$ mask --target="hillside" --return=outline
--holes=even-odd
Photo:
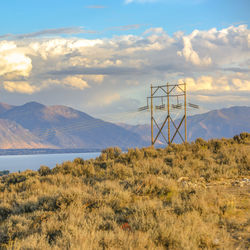
[[[0,148],[2,149],[23,148],[28,148],[32,149],[37,148],[50,148],[54,146],[42,141],[41,139],[37,137],[28,130],[23,128],[23,127],[16,123],[16,122],[3,119],[0,119]]]
[[[0,103],[0,114],[1,114],[13,108],[14,107],[16,107],[5,103]]]
[[[118,146],[122,148],[147,146],[151,144],[150,125],[139,125],[115,124],[95,118],[83,112],[62,105],[50,106],[46,106],[36,102],[32,102],[19,106],[12,106],[4,103],[0,103],[0,120],[9,122],[1,126],[0,135],[3,135],[0,139],[0,149],[32,148],[36,148],[73,149],[84,149],[89,150],[100,149],[112,146]],[[188,141],[192,141],[200,137],[204,139],[217,138],[229,138],[238,133],[245,132],[250,132],[250,107],[231,107],[231,108],[216,110],[205,113],[188,117],[187,121],[188,129]],[[164,146],[165,143],[161,135],[156,143],[157,146]],[[19,126],[13,134],[11,127]],[[177,135],[174,142],[179,143],[180,139]],[[171,134],[173,134],[173,127],[171,126]],[[11,125],[7,125],[12,123],[16,125]]]
[[[234,107],[226,108],[218,110],[214,110],[203,114],[194,115],[187,118],[188,135],[188,141],[190,142],[200,137],[206,140],[213,138],[229,138],[239,133],[246,132],[250,132],[250,107],[240,106],[241,107],[236,106]],[[150,125],[138,125],[118,124],[128,130],[138,134],[146,141],[150,143],[151,139],[150,135],[151,131]],[[173,135],[174,128],[171,123],[171,135]],[[175,142],[181,142],[179,137],[176,136]],[[176,124],[179,124],[180,120],[176,120]],[[163,138],[159,137],[162,142],[164,142]],[[182,124],[182,133],[184,132]],[[156,129],[154,128],[156,135]]]
[[[250,107],[240,106],[236,106],[234,107],[217,110],[211,111],[207,113],[193,116],[188,119],[189,130],[188,139],[190,141],[192,141],[199,137],[200,137],[206,140],[213,138],[223,138],[221,137],[229,138],[239,133],[244,132],[250,132]]]
[[[145,142],[140,137],[140,136],[132,132],[126,130],[114,124],[97,119],[90,116],[83,112],[81,112],[65,106],[46,106],[35,102],[31,102],[23,105],[14,107],[0,114],[0,118],[15,122],[47,144],[52,145],[52,148],[84,148],[89,149],[104,148],[110,146],[119,146],[123,148],[139,146],[138,147],[145,145]],[[21,144],[17,146],[21,149]]]
[[[207,142],[200,138],[190,144],[174,144],[163,149],[146,148],[140,149],[130,149],[126,154],[117,148],[109,148],[103,151],[99,158],[90,160],[76,159],[72,162],[66,162],[56,165],[53,169],[43,166],[37,171],[28,171],[10,174],[0,177],[0,249],[163,249],[250,249],[249,231],[250,143],[250,134],[244,133],[231,139],[214,139]]]

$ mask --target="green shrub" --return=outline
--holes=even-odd
[[[41,166],[38,170],[38,173],[42,176],[46,176],[52,173],[51,172],[51,171],[49,167],[45,166]]]
[[[73,162],[75,165],[84,165],[84,159],[83,159],[79,157],[77,158],[75,158]]]
[[[118,147],[114,147],[112,148],[113,147],[102,150],[101,154],[100,159],[105,160],[111,159],[112,160],[118,157],[122,152],[122,150]]]

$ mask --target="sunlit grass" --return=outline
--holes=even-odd
[[[194,143],[189,144],[173,145],[163,149],[146,148],[142,149],[129,149],[127,154],[116,148],[105,149],[100,156],[94,160],[85,160],[78,158],[71,162],[65,162],[52,169],[42,165],[39,171],[28,171],[6,175],[0,178],[0,249],[181,249],[237,249],[246,249],[250,248],[249,239],[249,198],[250,134],[244,133],[231,139],[214,140],[206,141],[199,139]]]

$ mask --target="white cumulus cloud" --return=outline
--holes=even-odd
[[[184,49],[183,47],[182,51],[178,51],[177,53],[179,56],[183,56],[186,60],[187,62],[191,62],[192,64],[199,65],[208,65],[212,63],[212,61],[210,57],[205,57],[201,59],[197,52],[193,49],[191,41],[189,37],[183,37],[183,43]]]
[[[80,95],[84,102],[91,103],[91,99],[95,99],[97,91],[101,97],[105,92],[110,98],[103,98],[102,103],[110,104],[134,97],[142,98],[142,91],[151,83],[156,84],[160,82],[177,82],[184,79],[188,85],[189,93],[201,92],[205,95],[211,92],[230,93],[245,93],[250,90],[249,86],[250,76],[250,52],[249,45],[250,31],[246,25],[240,25],[219,29],[213,28],[209,30],[195,30],[188,35],[180,31],[171,36],[161,27],[153,27],[148,29],[140,35],[130,35],[116,36],[109,38],[90,39],[74,38],[27,38],[9,41],[0,41],[0,83],[6,94],[15,92],[32,94],[36,92],[37,97],[41,91],[47,91],[49,98],[53,99],[56,90],[60,88],[62,99],[69,91],[72,95],[71,100],[75,101],[75,95]]]
[[[18,81],[14,82],[10,81],[4,81],[3,84],[3,88],[8,91],[11,92],[18,92],[24,94],[32,94],[36,91],[38,91],[38,88],[35,86],[30,85],[28,82],[22,81]]]
[[[0,76],[3,75],[12,73],[13,74],[17,76],[29,76],[30,73],[32,69],[32,62],[30,58],[26,55],[26,50],[22,51],[22,49],[18,49],[17,46],[14,42],[9,42],[4,41],[0,42]]]
[[[63,84],[66,85],[82,90],[88,87],[89,87],[87,82],[80,77],[78,76],[69,76],[65,78],[62,81]]]

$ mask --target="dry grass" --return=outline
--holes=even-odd
[[[51,169],[43,165],[38,171],[27,171],[20,173],[15,173],[0,177],[0,249],[193,249],[249,249],[250,245],[249,186],[250,150],[250,134],[245,133],[231,139],[211,140],[207,142],[201,139],[192,144],[173,145],[164,149],[145,148],[141,149],[131,149],[126,153],[122,153],[118,148],[110,148],[103,151],[100,157],[94,160],[85,160],[78,158],[71,162],[66,162]]]

